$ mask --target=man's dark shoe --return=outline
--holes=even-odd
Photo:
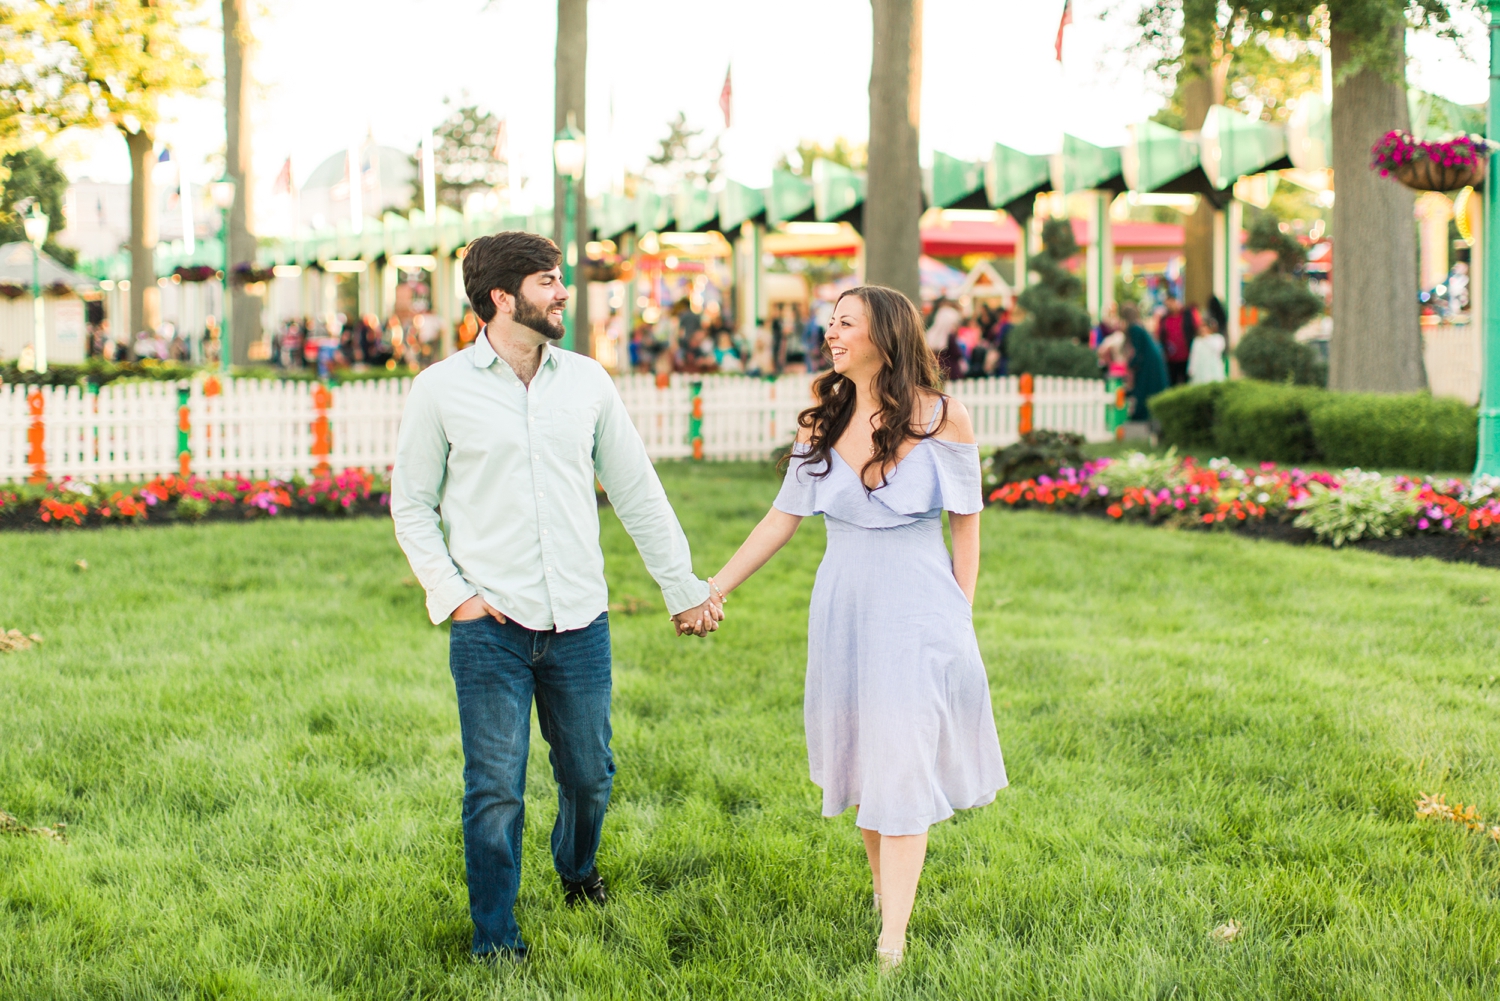
[[[605,905],[607,898],[605,882],[596,867],[582,881],[562,880],[565,896],[565,903],[569,906],[578,906],[587,902],[599,906]]]

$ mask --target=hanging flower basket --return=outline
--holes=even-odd
[[[1489,156],[1499,145],[1477,135],[1466,135],[1435,142],[1422,141],[1401,130],[1392,130],[1384,135],[1372,148],[1371,169],[1378,170],[1382,177],[1393,175],[1406,186],[1416,190],[1447,191],[1476,186],[1484,181]]]

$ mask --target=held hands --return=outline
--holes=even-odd
[[[476,594],[465,600],[452,614],[452,622],[460,622],[476,620],[488,615],[492,617],[500,624],[504,624],[508,621],[503,614],[485,602],[483,598]]]
[[[679,637],[688,634],[701,637],[718,629],[719,623],[724,617],[722,602],[716,602],[712,596],[701,604],[672,616],[676,633]]]

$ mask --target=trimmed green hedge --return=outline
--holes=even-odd
[[[1160,423],[1164,442],[1185,449],[1212,449],[1231,456],[1284,463],[1323,462],[1333,466],[1458,472],[1472,469],[1477,451],[1477,411],[1450,398],[1436,398],[1424,393],[1400,395],[1341,393],[1309,387],[1241,380],[1171,389],[1149,399],[1150,410]]]

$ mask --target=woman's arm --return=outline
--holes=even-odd
[[[735,554],[716,575],[710,579],[719,590],[713,596],[717,598],[732,591],[757,571],[791,539],[802,518],[772,508],[741,545]]]
[[[953,551],[953,570],[955,578],[971,607],[975,599],[979,566],[980,542],[980,517],[979,513],[961,514],[948,511]],[[963,404],[950,398],[947,419],[936,435],[943,440],[971,444],[976,441],[971,418]]]
[[[711,578],[711,598],[720,600],[755,573],[790,540],[802,520],[801,516],[789,514],[773,506],[725,566]],[[811,429],[799,427],[795,440],[797,445],[806,445],[811,435]],[[789,469],[787,475],[798,475],[796,469]]]
[[[980,514],[959,515],[949,512],[949,518],[953,550],[953,571],[956,580],[970,604],[974,603],[979,567],[980,539]]]

